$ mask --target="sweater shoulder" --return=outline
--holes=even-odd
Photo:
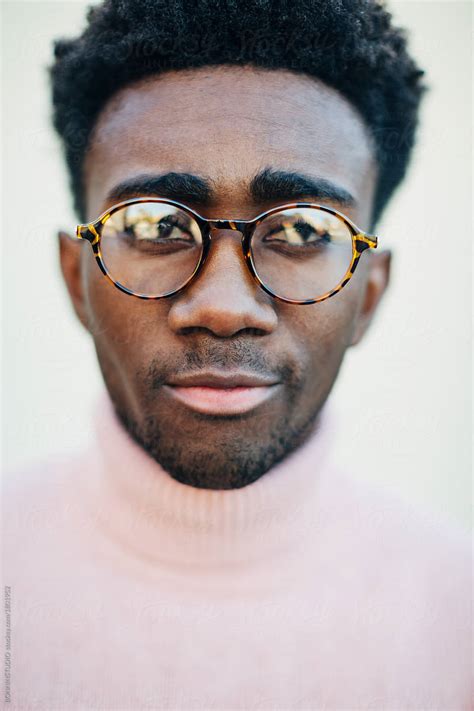
[[[39,496],[41,497],[50,495],[68,480],[70,473],[78,467],[83,466],[86,455],[86,451],[76,451],[71,453],[63,451],[58,451],[34,461],[4,469],[2,475],[2,494],[5,499],[14,500],[20,497],[30,498]]]
[[[88,466],[88,451],[70,453],[66,452],[58,452],[37,461],[5,470],[2,475],[3,528],[6,537],[18,544],[23,541],[34,539],[52,531],[58,521],[67,519],[68,512],[74,499],[75,486],[82,471]]]
[[[402,555],[404,560],[419,561],[420,554],[428,565],[443,558],[447,560],[457,559],[465,561],[472,558],[471,538],[469,533],[459,522],[445,514],[432,510],[426,506],[411,500],[396,491],[356,477],[346,477],[347,486],[354,504],[356,522],[371,535],[376,536],[381,548],[387,553]]]
[[[462,525],[446,515],[431,510],[405,498],[397,492],[359,478],[341,475],[340,485],[344,485],[343,505],[348,521],[345,533],[356,558],[365,560],[364,565],[371,568],[374,584],[391,586],[405,596],[407,604],[429,605],[433,613],[450,610],[456,619],[465,616],[465,622],[470,618],[473,560],[472,540],[469,533]]]

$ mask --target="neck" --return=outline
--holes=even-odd
[[[313,432],[306,442],[253,483],[239,489],[217,490],[197,488],[176,481],[132,439],[117,417],[108,394],[104,391],[96,405],[95,418],[96,444],[84,482],[88,490],[87,500],[93,502],[95,519],[104,531],[134,556],[156,563],[161,562],[170,565],[215,565],[260,562],[290,554],[305,541],[310,526],[314,529],[318,524],[318,502],[331,441],[333,416],[326,403],[319,414]]]

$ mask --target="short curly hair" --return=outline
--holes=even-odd
[[[374,139],[378,176],[371,221],[373,229],[392,194],[405,175],[415,141],[420,101],[427,88],[422,81],[424,73],[408,54],[406,31],[393,26],[392,17],[381,0],[106,0],[88,9],[86,30],[76,39],[58,39],[54,45],[55,61],[49,69],[52,88],[53,123],[62,140],[76,210],[81,220],[85,219],[83,164],[91,133],[99,113],[108,99],[123,86],[149,75],[166,71],[225,64],[248,65],[270,69],[287,69],[318,78],[344,95],[358,110]]]

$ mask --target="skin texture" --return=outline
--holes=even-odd
[[[103,277],[93,258],[90,245],[59,233],[61,268],[77,316],[93,338],[104,379],[121,420],[135,439],[177,480],[198,487],[221,489],[241,487],[255,481],[306,439],[316,428],[318,415],[331,390],[347,349],[361,341],[373,318],[389,280],[391,253],[382,249],[364,253],[353,278],[340,293],[319,304],[300,306],[278,302],[259,288],[245,267],[238,233],[222,230],[214,233],[211,253],[198,279],[177,296],[157,301],[143,301],[121,293]],[[105,199],[112,186],[140,174],[174,171],[192,173],[213,180],[212,205],[206,207],[186,201],[206,218],[248,219],[288,199],[255,204],[247,189],[253,175],[267,167],[328,179],[348,190],[356,199],[356,206],[346,209],[328,200],[320,201],[345,213],[361,228],[368,231],[377,174],[372,145],[363,120],[350,103],[336,91],[309,77],[285,71],[270,71],[246,67],[219,67],[168,73],[130,85],[111,98],[99,116],[85,159],[85,180],[88,220],[93,220],[114,203]],[[210,369],[226,372],[235,368],[272,377],[281,383],[271,398],[244,415],[220,416],[200,414],[173,400],[161,386],[178,374]],[[316,201],[311,196],[300,194],[302,200]]]

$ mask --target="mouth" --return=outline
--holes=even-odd
[[[210,373],[202,373],[178,377],[162,386],[172,398],[196,412],[211,415],[235,415],[250,412],[271,398],[281,386],[280,382],[273,379],[242,373],[235,372],[226,374]]]

